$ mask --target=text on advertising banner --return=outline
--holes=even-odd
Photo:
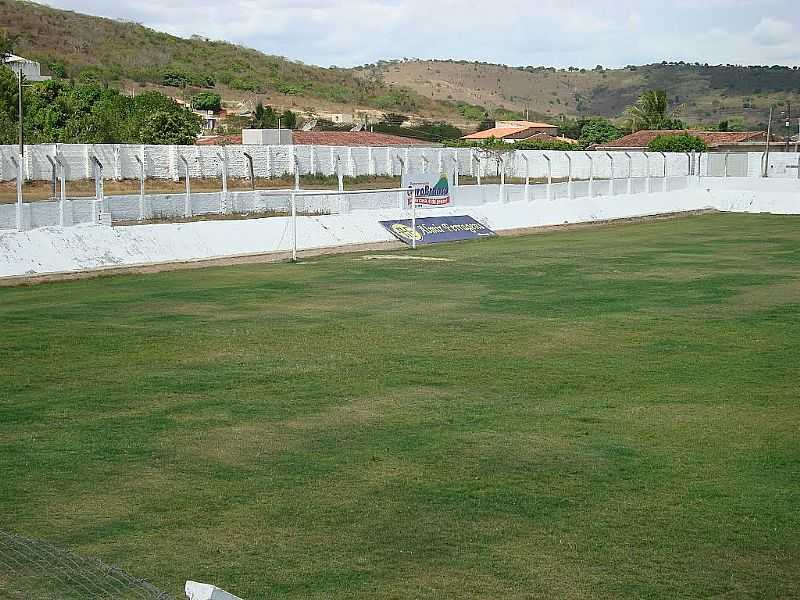
[[[412,221],[408,219],[400,220],[380,221],[381,225],[402,242],[410,244],[414,238],[418,244],[425,244],[452,241],[463,240],[495,235],[494,232],[471,217],[464,215],[450,216],[428,217],[416,219],[416,231],[412,229]]]

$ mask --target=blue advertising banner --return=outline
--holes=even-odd
[[[412,223],[411,219],[384,221],[380,221],[380,224],[401,241],[408,244],[415,240],[417,244],[426,244],[469,239],[497,235],[492,231],[468,215],[454,216],[427,217],[416,219],[416,232],[412,228]]]

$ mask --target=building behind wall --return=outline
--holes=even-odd
[[[41,75],[41,68],[40,63],[12,54],[6,57],[2,62],[17,75],[22,72],[23,78],[30,82],[35,82],[48,81],[52,77]]]
[[[594,147],[593,150],[620,151],[646,151],[650,142],[659,136],[678,135],[689,135],[697,137],[703,140],[711,152],[759,152],[765,150],[767,134],[763,131],[737,132],[704,131],[696,130],[641,130],[615,140]],[[784,149],[785,142],[779,140],[773,135],[770,144],[770,151],[779,151]]]

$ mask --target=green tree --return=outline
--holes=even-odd
[[[605,118],[596,117],[582,120],[581,125],[579,141],[584,148],[594,144],[599,144],[611,141],[622,137],[623,133],[621,129]]]
[[[644,129],[665,129],[669,125],[674,124],[671,119],[667,114],[668,106],[667,96],[665,90],[648,90],[643,93],[635,104],[627,109],[627,114],[631,131],[638,131]]]
[[[259,129],[269,129],[277,127],[277,114],[271,106],[265,106],[260,102],[258,102],[255,109],[252,127]]]
[[[57,78],[63,79],[67,79],[67,73],[65,65],[59,61],[54,61],[47,65],[48,69],[53,76]]]
[[[655,137],[648,145],[648,151],[657,152],[689,152],[693,150],[703,152],[707,151],[707,144],[700,138],[696,136],[684,134],[678,135],[663,135]]]
[[[288,109],[280,115],[282,129],[283,128],[288,129],[294,129],[297,124],[297,118],[295,113]]]
[[[159,110],[146,116],[140,134],[140,142],[147,144],[178,144],[189,145],[194,144],[201,128],[201,121],[199,117],[187,111],[185,115],[175,112]]]
[[[220,111],[222,106],[222,99],[219,93],[207,92],[201,92],[192,96],[192,105],[195,109],[208,111],[209,110],[216,112]]]
[[[18,117],[18,90],[16,77],[10,69],[0,65],[0,144],[11,144],[16,142],[16,125]]]
[[[4,62],[6,58],[14,52],[14,48],[18,39],[18,35],[10,34],[6,29],[0,29],[0,62]]]

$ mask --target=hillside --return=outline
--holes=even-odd
[[[350,110],[360,107],[409,113],[421,112],[431,116],[441,115],[443,107],[410,91],[385,85],[380,79],[358,76],[351,70],[311,66],[221,41],[212,41],[197,37],[186,39],[155,31],[137,24],[90,16],[17,0],[0,0],[0,27],[19,36],[16,48],[19,53],[47,65],[54,62],[63,64],[69,77],[93,77],[121,86],[129,85],[150,87],[173,83],[179,88],[183,82],[190,88],[214,87],[228,98],[257,97],[282,107]],[[171,95],[179,94],[173,87]]]
[[[713,66],[694,64],[657,64],[619,69],[567,70],[539,67],[518,67],[461,61],[393,61],[377,64],[386,83],[408,87],[429,99],[465,103],[484,107],[491,112],[499,108],[520,112],[526,109],[553,118],[562,114],[570,117],[591,116],[619,117],[629,105],[633,103],[644,90],[656,88],[667,90],[672,110],[686,122],[715,124],[723,120],[739,117],[752,127],[767,122],[769,105],[789,99],[800,113],[800,69],[784,67],[759,67]]]
[[[44,64],[61,63],[68,78],[95,78],[126,89],[156,88],[173,97],[211,86],[228,100],[259,100],[277,107],[314,111],[350,112],[359,108],[416,115],[435,120],[444,119],[466,128],[475,128],[486,112],[497,118],[520,118],[527,109],[531,119],[556,120],[561,117],[599,116],[618,119],[645,89],[666,89],[675,114],[689,124],[715,125],[723,120],[740,119],[749,127],[760,127],[766,122],[769,105],[790,100],[800,114],[800,72],[797,68],[716,66],[693,64],[656,64],[620,69],[564,70],[542,67],[518,67],[462,61],[385,61],[352,69],[316,67],[224,42],[194,37],[186,39],[158,32],[137,24],[79,14],[19,0],[0,0],[0,27],[19,36],[17,51]]]

